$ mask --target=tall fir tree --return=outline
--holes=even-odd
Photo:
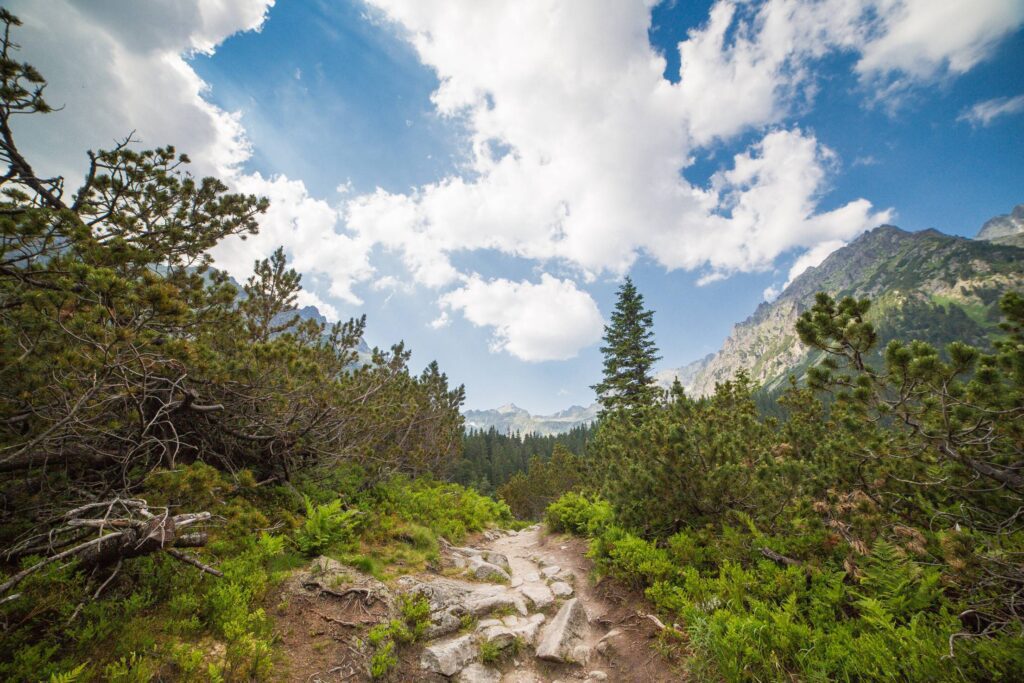
[[[653,311],[645,309],[643,297],[628,276],[618,292],[618,299],[609,325],[605,326],[604,345],[600,348],[604,355],[603,380],[593,387],[602,406],[602,414],[617,412],[634,413],[640,408],[654,402],[658,393],[652,374],[653,364],[661,359],[654,341],[653,324]]]

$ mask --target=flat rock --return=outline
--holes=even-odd
[[[529,583],[530,582],[535,582],[540,580],[540,574],[537,572],[529,572],[523,577],[525,582]]]
[[[500,671],[486,666],[480,663],[471,663],[462,670],[456,679],[460,683],[499,683],[502,679],[502,675]]]
[[[557,597],[563,598],[572,596],[575,590],[568,583],[561,581],[556,581],[551,583],[549,587],[550,591]]]
[[[549,587],[542,583],[524,583],[518,590],[522,593],[535,609],[542,610],[554,603],[554,595]]]
[[[541,570],[543,575],[548,578],[552,578],[556,576],[561,572],[561,568],[557,565],[550,565],[545,567]]]
[[[420,661],[421,668],[428,671],[450,677],[459,672],[475,660],[478,655],[478,649],[472,635],[465,635],[435,643],[424,648]]]
[[[474,616],[483,616],[500,609],[512,609],[525,616],[528,612],[525,602],[522,598],[514,594],[506,592],[492,595],[486,595],[468,600],[465,604],[465,611]]]
[[[542,631],[536,653],[538,658],[555,662],[585,661],[586,655],[583,642],[588,624],[588,618],[585,610],[578,598],[572,598],[564,603],[552,621]]]
[[[522,585],[524,581],[523,577],[519,576],[513,576],[509,584],[511,588],[517,588]]]

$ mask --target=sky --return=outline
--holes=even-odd
[[[4,3],[25,22],[17,35],[24,57],[49,79],[48,100],[61,111],[17,122],[15,133],[39,172],[65,175],[69,189],[81,181],[86,150],[108,147],[133,131],[140,147],[172,144],[192,157],[194,174],[219,176],[235,191],[268,196],[272,204],[255,238],[227,241],[212,251],[216,264],[243,282],[254,262],[282,244],[306,286],[301,303],[315,305],[332,320],[367,314],[367,342],[384,348],[402,339],[412,348],[414,370],[436,359],[454,382],[466,384],[468,409],[513,403],[539,414],[590,402],[601,371],[600,339],[623,277],[631,275],[653,310],[662,368],[678,367],[718,349],[732,328],[796,276],[866,230],[883,223],[972,237],[984,221],[1024,200],[1024,0],[520,0],[108,0],[16,0]]]

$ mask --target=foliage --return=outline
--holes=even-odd
[[[351,543],[357,528],[360,513],[356,510],[342,510],[340,498],[327,503],[316,506],[307,496],[305,500],[306,518],[302,526],[297,532],[295,538],[297,546],[302,553],[311,556],[320,555],[327,547]]]
[[[540,519],[548,505],[564,493],[579,488],[584,481],[584,462],[560,444],[556,444],[550,459],[545,461],[538,457],[531,458],[526,473],[517,473],[505,484],[498,489],[498,496],[508,504],[514,514],[521,519]]]
[[[653,337],[653,312],[645,309],[643,297],[628,276],[619,290],[615,309],[612,314],[610,324],[605,326],[604,344],[601,348],[604,360],[602,381],[593,387],[602,406],[602,414],[621,412],[631,416],[638,410],[651,404],[658,393],[652,374],[653,366],[659,359]]]
[[[958,341],[940,350],[923,341],[890,340],[881,356],[875,352],[880,335],[868,318],[870,302],[819,296],[816,305],[800,317],[798,333],[823,359],[810,372],[810,387],[790,386],[769,419],[757,407],[750,382],[742,373],[706,398],[691,400],[677,386],[668,397],[625,415],[604,414],[587,454],[606,475],[600,486],[608,513],[596,514],[600,501],[571,492],[548,507],[549,527],[591,537],[591,553],[598,571],[642,589],[659,610],[683,626],[692,674],[698,679],[739,681],[850,680],[962,681],[1016,680],[1024,664],[1020,614],[1024,545],[1020,526],[1024,391],[1024,298],[1011,292],[1002,299],[1004,337],[991,339],[991,353]]]
[[[538,434],[502,433],[493,427],[487,430],[471,429],[464,435],[462,456],[454,463],[448,478],[452,481],[473,487],[491,496],[518,473],[527,474],[531,462],[536,458],[543,462],[550,460],[557,446],[580,458],[586,456],[586,446],[594,431],[594,425],[580,425],[563,434],[542,436]],[[514,509],[518,516],[535,518],[537,514],[523,514]]]
[[[581,535],[598,536],[613,519],[613,513],[610,503],[599,498],[590,498],[580,493],[570,492],[562,496],[548,507],[545,516],[545,521],[549,529],[554,532],[565,532]]]
[[[414,643],[423,637],[430,625],[430,603],[424,596],[414,596],[402,595],[399,607],[403,619],[394,619],[376,626],[368,632],[368,642],[374,649],[370,662],[370,674],[373,679],[384,677],[398,664],[396,650],[398,646]]]
[[[454,485],[437,484],[429,476],[446,472],[461,450],[463,388],[451,386],[435,362],[413,374],[404,344],[360,353],[365,317],[327,325],[295,316],[301,281],[280,250],[257,264],[242,289],[212,267],[208,251],[224,239],[253,234],[269,203],[262,198],[231,193],[219,179],[191,177],[188,157],[169,147],[141,151],[127,138],[108,151],[90,152],[83,185],[66,190],[62,178],[41,179],[17,146],[10,123],[16,116],[48,114],[43,75],[15,58],[17,18],[0,8],[4,30],[0,45],[0,158],[9,168],[0,180],[0,473],[0,547],[0,678],[7,680],[265,680],[272,677],[272,623],[260,606],[271,586],[304,559],[288,551],[353,553],[347,559],[381,566],[436,555],[438,532],[455,536],[512,518],[506,506]],[[371,530],[359,523],[370,518],[382,523]]]

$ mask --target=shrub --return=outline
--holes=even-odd
[[[610,524],[614,516],[611,506],[608,502],[596,497],[592,499],[582,494],[571,492],[562,496],[548,507],[545,517],[545,522],[550,530],[556,532],[565,532],[585,536],[597,536]]]

